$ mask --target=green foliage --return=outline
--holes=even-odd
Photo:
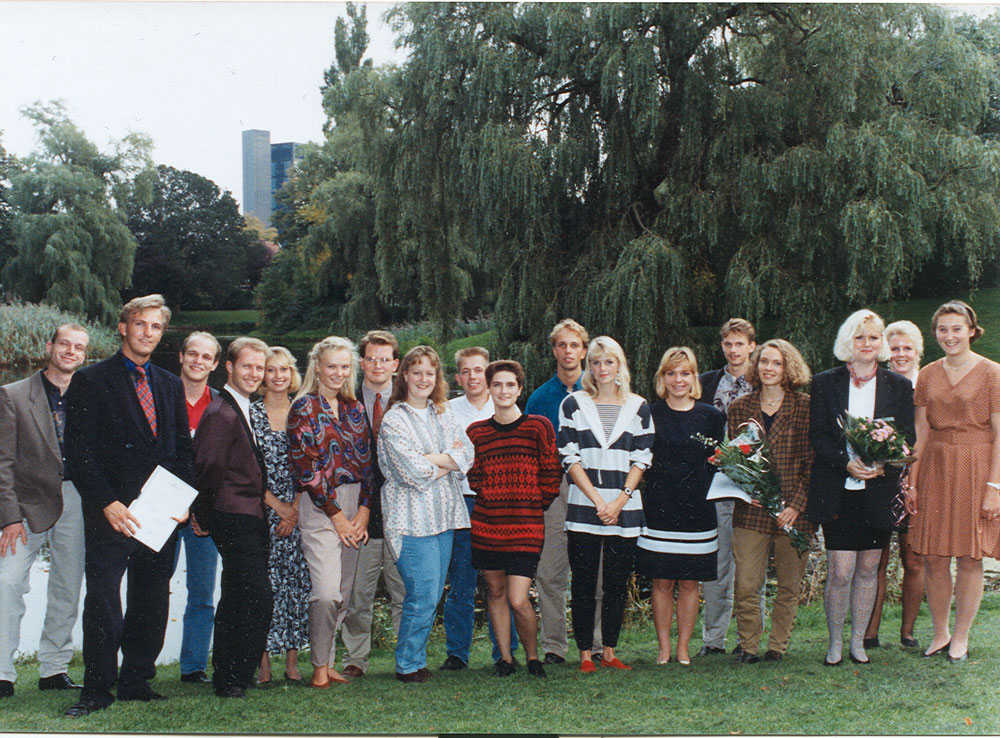
[[[0,143],[0,274],[5,264],[14,253],[14,236],[13,223],[14,215],[10,190],[10,177],[12,173],[18,166],[14,157],[6,152]]]
[[[47,305],[17,304],[0,305],[0,346],[4,347],[0,355],[0,366],[42,362],[46,361],[45,346],[58,326],[67,323],[77,323],[84,326],[89,334],[88,359],[104,359],[119,350],[120,342],[115,332],[105,326],[87,321],[80,316],[68,313]]]
[[[163,294],[170,305],[183,309],[233,308],[250,306],[252,299],[252,290],[269,255],[257,233],[240,216],[237,204],[229,192],[221,192],[215,183],[198,174],[162,165],[144,175],[151,197],[131,199],[125,206],[129,227],[138,242],[131,288],[124,297],[156,293]]]
[[[13,251],[0,276],[5,287],[22,299],[34,302],[45,302],[105,323],[114,323],[121,303],[120,293],[130,285],[136,244],[119,209],[124,201],[142,198],[143,186],[135,183],[138,174],[149,166],[150,139],[134,133],[116,143],[111,153],[101,153],[67,117],[63,104],[55,102],[45,106],[38,104],[25,108],[22,113],[36,124],[41,148],[10,173],[14,239]]]

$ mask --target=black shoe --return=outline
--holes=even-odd
[[[735,657],[735,663],[750,664],[758,663],[760,659],[759,655],[743,651]]]
[[[427,681],[433,678],[433,673],[425,667],[421,667],[417,673],[421,674]]]
[[[419,669],[418,671],[407,673],[396,672],[396,679],[404,683],[421,683],[426,682],[430,678],[429,673]]]
[[[63,715],[74,718],[85,717],[93,713],[106,708],[112,703],[87,699],[82,699],[67,709]]]
[[[148,702],[153,701],[166,700],[167,697],[156,692],[146,684],[139,687],[133,687],[125,689],[121,688],[118,689],[118,700],[123,701],[139,701]]]
[[[527,670],[529,675],[541,678],[547,677],[542,664],[538,659],[532,659],[527,662]]]
[[[467,668],[468,664],[455,655],[449,655],[440,667],[440,670],[461,670]]]
[[[515,673],[518,667],[512,662],[507,662],[502,659],[498,659],[495,664],[494,674],[499,677],[504,677],[509,676]]]
[[[849,653],[849,657],[852,662],[858,664],[865,665],[869,665],[872,663],[869,657],[863,660],[855,657],[853,653]]]
[[[836,662],[832,662],[828,661],[826,657],[824,657],[823,666],[834,667],[842,665],[842,658],[837,660]]]
[[[603,653],[597,653],[592,655],[592,661],[596,664],[600,664],[603,658]]]
[[[873,638],[867,638],[863,639],[863,647],[866,651],[871,648],[879,648],[881,645],[878,637],[877,636]]]
[[[929,652],[922,654],[922,658],[930,658],[936,655],[947,655],[950,645],[950,641],[939,648]]]
[[[740,654],[744,653],[744,649],[742,648],[741,644],[737,644],[732,651],[731,654],[735,656],[739,656]]]
[[[12,697],[14,694],[14,685],[12,681],[6,680],[0,680],[0,698]]]
[[[180,677],[180,681],[187,683],[210,684],[211,680],[204,671],[197,671],[186,674],[182,674]]]
[[[564,657],[552,652],[550,652],[545,654],[543,662],[545,664],[549,664],[556,665],[565,663],[566,659]]]
[[[725,654],[726,652],[725,648],[715,647],[703,645],[699,651],[697,652],[696,657],[702,657],[714,654]]]
[[[903,647],[909,649],[919,649],[920,645],[918,640],[915,637],[905,638],[901,636],[900,638],[900,642]]]
[[[969,655],[968,649],[962,656],[957,657],[953,657],[949,654],[946,658],[949,663],[954,663],[967,662]]]
[[[762,658],[766,662],[780,662],[783,658],[783,654],[774,650],[767,650]]]
[[[59,690],[82,689],[82,685],[74,683],[66,672],[38,679],[38,688],[43,691],[48,690]]]
[[[245,699],[247,695],[245,690],[241,687],[234,685],[214,689],[215,693],[218,697],[225,698]]]

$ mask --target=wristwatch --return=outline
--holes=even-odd
[[[627,497],[631,498],[634,492],[633,488],[625,487],[624,486],[623,491]]]

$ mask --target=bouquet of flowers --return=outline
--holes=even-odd
[[[756,420],[752,420],[740,426],[738,435],[732,439],[725,439],[720,445],[713,439],[697,434],[693,437],[715,452],[707,461],[748,494],[752,500],[757,501],[772,518],[776,518],[786,506],[781,494],[779,482],[770,465],[765,433]],[[810,542],[807,536],[789,524],[781,528],[791,539],[794,548],[801,554],[810,549]]]
[[[892,418],[867,419],[846,413],[837,420],[851,448],[862,462],[869,466],[879,463],[896,466],[905,466],[916,460],[907,444],[904,436],[895,426]]]

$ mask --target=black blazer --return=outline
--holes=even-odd
[[[812,380],[809,435],[815,454],[811,473],[809,497],[805,517],[816,523],[829,523],[840,510],[847,473],[848,457],[844,435],[837,421],[847,411],[850,376],[845,365],[816,374]],[[880,367],[877,371],[874,418],[892,418],[912,448],[915,440],[913,389],[910,379]],[[855,492],[863,495],[867,523],[878,530],[893,530],[896,522],[892,512],[892,502],[897,492],[900,468],[886,467],[884,476],[867,481],[865,490]]]
[[[377,438],[372,427],[372,419],[368,414],[367,407],[364,402],[363,382],[358,382],[356,389],[356,396],[364,409],[366,421],[370,430],[372,430],[372,441],[371,450],[373,473],[373,482],[371,494],[369,500],[369,515],[368,534],[371,539],[384,539],[384,530],[382,509],[381,492],[385,479],[378,462],[377,451]]]
[[[714,370],[709,370],[699,375],[699,379],[702,389],[701,401],[714,406],[714,398],[715,394],[724,372],[726,368],[721,368]]]
[[[80,494],[86,519],[109,527],[101,511],[116,499],[127,506],[138,496],[142,486],[158,464],[190,484],[194,484],[192,449],[183,386],[179,378],[163,369],[150,363],[149,377],[157,415],[157,435],[153,435],[141,406],[122,354],[120,352],[108,359],[76,372],[67,393],[67,420],[65,432],[65,450],[71,476]]]

